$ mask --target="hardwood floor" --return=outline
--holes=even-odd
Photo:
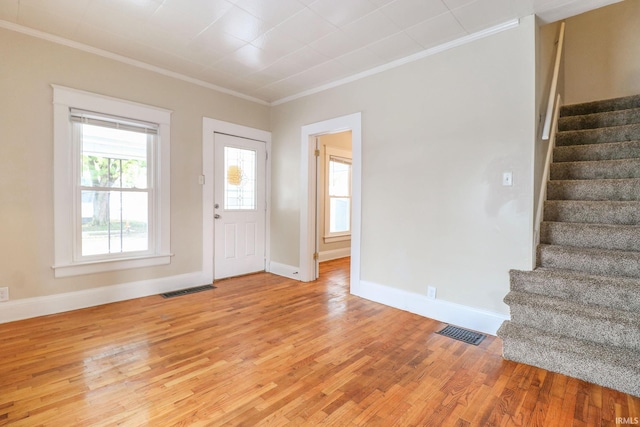
[[[445,324],[348,295],[348,260],[323,262],[320,281],[306,284],[264,273],[216,282],[217,289],[166,300],[155,296],[0,325],[0,425],[25,426],[104,426],[108,425],[201,426],[310,425],[367,426],[615,426],[617,416],[632,422],[640,415],[640,399],[540,369],[502,360],[500,339],[490,336],[477,347],[434,334]]]

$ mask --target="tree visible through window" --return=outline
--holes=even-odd
[[[146,127],[123,129],[80,122],[74,124],[74,131],[81,144],[81,172],[80,176],[81,208],[81,255],[86,256],[142,251],[149,250],[149,205],[151,193],[148,184],[148,147],[153,145],[155,137],[155,129]],[[117,121],[111,126],[118,126]]]

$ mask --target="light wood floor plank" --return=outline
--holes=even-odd
[[[323,262],[319,281],[302,283],[265,273],[219,281],[215,290],[169,299],[154,296],[0,325],[0,426],[210,426],[313,426],[321,424],[340,426],[614,426],[616,417],[640,417],[640,399],[533,367],[502,360],[500,339],[488,336],[479,346],[468,345],[436,334],[445,324],[349,295],[348,259]]]

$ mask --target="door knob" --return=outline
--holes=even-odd
[[[214,214],[214,219],[219,219],[221,216],[218,214]]]

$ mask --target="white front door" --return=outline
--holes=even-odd
[[[266,148],[264,142],[224,134],[216,133],[214,152],[214,179],[215,183],[214,198],[214,279],[236,276],[265,270],[265,220],[266,216],[265,183]]]

